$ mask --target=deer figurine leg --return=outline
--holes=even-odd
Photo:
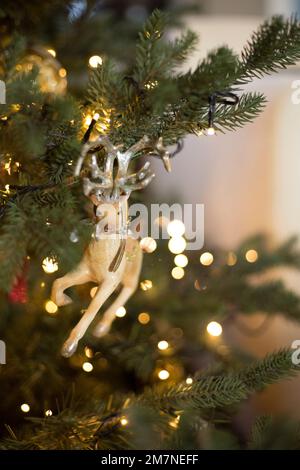
[[[79,340],[83,337],[88,327],[95,317],[101,307],[110,295],[114,292],[120,281],[119,277],[115,277],[115,279],[105,279],[99,288],[95,296],[92,300],[86,311],[80,320],[71,332],[68,338],[64,344],[62,348],[62,356],[69,357],[76,351]]]
[[[106,310],[101,319],[97,324],[93,332],[94,335],[99,338],[103,336],[109,332],[112,324],[116,317],[115,313],[119,307],[124,306],[125,304],[137,289],[142,263],[142,252],[137,242],[132,239],[127,239],[127,248],[131,253],[132,259],[129,258],[126,262],[126,266],[122,280],[122,289],[118,296],[109,308]]]
[[[118,308],[124,305],[134,292],[136,288],[128,287],[124,286],[116,299],[110,307],[104,313],[102,318],[96,326],[93,332],[94,336],[99,338],[103,336],[109,332],[112,324],[115,318],[115,314]]]
[[[72,299],[68,295],[64,294],[64,290],[72,286],[86,283],[90,281],[91,277],[89,272],[84,264],[80,264],[75,270],[68,273],[64,276],[55,280],[52,287],[51,296],[51,300],[58,306],[63,306],[72,303]]]

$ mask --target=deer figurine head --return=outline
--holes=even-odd
[[[118,214],[104,236],[105,229],[97,223],[95,236],[91,241],[87,248],[81,261],[75,269],[53,283],[51,298],[59,306],[65,305],[73,301],[63,292],[69,287],[90,282],[96,283],[98,287],[96,293],[84,314],[72,331],[62,348],[62,354],[67,357],[71,356],[75,351],[79,341],[103,304],[121,283],[122,287],[119,295],[114,302],[104,313],[94,332],[97,337],[102,336],[108,332],[113,321],[118,308],[124,305],[137,288],[142,262],[142,252],[138,241],[129,236],[127,228],[128,199],[132,191],[145,188],[155,176],[150,169],[150,165],[147,161],[142,168],[135,173],[129,173],[129,165],[136,154],[146,149],[146,154],[156,156],[162,159],[166,169],[170,172],[170,154],[164,147],[161,138],[151,145],[150,139],[145,136],[123,153],[119,146],[114,146],[107,136],[99,136],[95,141],[85,143],[75,169],[75,176],[80,176],[83,164],[87,158],[89,174],[83,178],[83,187],[84,193],[93,203],[96,207],[96,216],[101,219],[105,212]],[[104,164],[100,169],[97,158],[97,152],[104,148],[105,152]],[[179,146],[173,155],[179,151]]]

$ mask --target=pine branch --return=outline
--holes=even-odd
[[[297,368],[291,361],[291,350],[283,350],[268,356],[240,372],[224,376],[208,376],[194,381],[191,385],[183,384],[176,385],[162,390],[157,389],[146,393],[142,399],[154,405],[164,408],[174,407],[176,409],[180,409],[187,406],[197,408],[213,408],[231,405],[239,402],[245,399],[254,392],[261,390],[267,386],[281,379],[295,375]]]
[[[254,34],[242,52],[242,61],[240,77],[238,77],[237,83],[241,84],[249,82],[255,77],[259,78],[266,74],[274,73],[296,63],[300,58],[300,25],[296,17],[292,17],[289,21],[285,19],[281,16],[274,16],[270,21],[266,21]]]
[[[219,105],[216,111],[215,116],[215,121],[214,121],[216,129],[221,130],[236,130],[237,128],[242,127],[246,124],[253,121],[262,111],[264,109],[266,102],[264,95],[257,93],[246,93],[242,95],[238,104],[234,106],[229,106]]]
[[[251,431],[251,435],[249,440],[248,447],[251,449],[263,449],[262,445],[264,438],[266,432],[268,432],[272,425],[273,421],[272,417],[268,416],[262,416],[258,418],[257,419],[254,424]]]
[[[292,363],[292,351],[288,349],[284,349],[278,352],[268,355],[267,357],[251,366],[240,372],[237,376],[245,385],[249,392],[260,391],[268,385],[280,380],[290,377],[293,377],[299,369],[297,366]]]
[[[238,69],[238,57],[232,50],[227,47],[219,47],[219,48],[210,52],[202,61],[194,71],[190,71],[183,75],[179,75],[178,80],[179,87],[183,95],[190,97],[205,98],[207,105],[207,100],[210,94],[219,91],[228,90],[233,85]]]
[[[134,71],[134,77],[142,88],[150,80],[155,78],[155,74],[159,71],[159,67],[161,64],[161,57],[157,53],[157,45],[163,34],[166,24],[167,19],[165,15],[158,10],[154,10],[149,18],[146,22],[142,31],[139,35],[139,41],[136,48],[136,63]]]

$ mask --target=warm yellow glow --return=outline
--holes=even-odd
[[[56,272],[58,269],[58,263],[51,258],[48,257],[44,259],[42,263],[42,267],[45,272],[49,274],[52,273]]]
[[[177,280],[179,280],[183,278],[185,273],[184,269],[180,267],[174,267],[171,272],[172,277]]]
[[[49,409],[45,411],[45,416],[48,417],[52,416],[53,414],[52,410],[50,409]]]
[[[6,193],[8,193],[9,195],[10,191],[10,186],[11,185],[7,184],[6,183],[5,188]]]
[[[155,81],[150,81],[145,84],[145,88],[147,88],[149,90],[154,88],[158,85],[158,81],[154,80]]]
[[[237,261],[237,257],[234,252],[229,252],[227,256],[227,265],[229,266],[233,266],[235,265]]]
[[[193,383],[193,379],[190,377],[189,376],[186,380],[186,384],[189,385],[191,385]]]
[[[23,403],[20,407],[22,411],[22,412],[27,413],[30,411],[30,407],[27,403]]]
[[[128,419],[126,417],[122,417],[120,421],[120,423],[122,426],[126,426],[128,423]]]
[[[214,259],[213,255],[209,252],[204,252],[200,257],[200,263],[205,266],[208,266],[212,264],[214,260]]]
[[[40,283],[41,288],[44,288],[45,286],[45,282],[41,282],[41,285]]]
[[[98,288],[97,286],[93,287],[92,287],[90,291],[90,295],[92,298],[96,295]]]
[[[141,324],[145,325],[149,323],[150,321],[150,315],[148,313],[144,312],[143,312],[138,315],[138,320]]]
[[[222,325],[215,321],[211,321],[207,326],[207,332],[212,336],[216,337],[221,335],[222,333]]]
[[[102,65],[103,61],[101,57],[97,55],[94,55],[89,58],[89,63],[90,67],[95,68],[96,68],[101,65]]]
[[[50,314],[55,314],[57,312],[58,308],[58,307],[53,301],[49,300],[45,303],[45,310]]]
[[[11,107],[12,111],[16,112],[20,110],[21,109],[21,105],[19,104],[12,104]]]
[[[169,345],[169,344],[166,340],[162,340],[160,341],[159,341],[157,346],[159,350],[164,350],[168,349]]]
[[[207,135],[211,136],[215,135],[215,129],[213,127],[209,127],[207,130]]]
[[[169,222],[169,223],[167,227],[167,231],[170,237],[181,237],[185,232],[185,227],[184,223],[180,220],[174,219],[173,221]]]
[[[93,369],[93,365],[89,362],[84,362],[82,366],[82,369],[86,372],[88,373],[92,371]]]
[[[62,67],[63,68],[60,68],[58,73],[61,78],[65,78],[67,74],[67,70],[66,69]]]
[[[182,237],[175,237],[177,238],[172,238],[169,240],[168,247],[171,253],[175,254],[179,254],[183,252],[185,250],[186,246],[186,242],[184,238]]]
[[[95,113],[93,116],[93,120],[97,121],[98,120],[100,116],[99,113]]]
[[[158,378],[161,380],[166,380],[168,379],[170,375],[168,371],[164,369],[163,369],[158,372]]]
[[[90,115],[86,115],[84,119],[84,124],[85,126],[89,126],[91,124],[92,120],[92,116]]]
[[[250,263],[252,263],[256,262],[258,258],[258,254],[256,250],[252,249],[251,249],[247,251],[245,255],[246,260]]]
[[[147,253],[151,253],[155,251],[157,247],[157,244],[155,240],[151,237],[143,237],[140,242],[140,246],[143,251]]]
[[[140,288],[144,291],[150,290],[153,286],[153,284],[151,280],[144,280],[140,282]]]
[[[126,310],[124,306],[122,306],[118,308],[115,313],[116,317],[122,318],[123,317],[126,315]]]
[[[88,358],[92,358],[94,354],[92,349],[86,346],[84,349],[85,353],[85,354]]]
[[[9,161],[4,164],[4,168],[10,176],[11,172],[11,159],[9,159]]]
[[[106,124],[102,123],[100,123],[99,126],[103,131],[106,131],[108,128]]]
[[[169,425],[174,428],[176,429],[176,427],[177,429],[180,421],[180,416],[178,416],[172,420],[169,421]]]
[[[186,267],[188,263],[188,259],[186,255],[182,254],[179,254],[175,256],[174,261],[175,265],[181,268],[182,268]]]
[[[54,49],[50,48],[48,49],[47,50],[49,54],[51,54],[55,59],[56,55],[56,51]]]

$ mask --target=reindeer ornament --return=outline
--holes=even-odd
[[[112,323],[115,318],[115,313],[119,307],[123,306],[136,290],[142,265],[142,251],[138,241],[130,236],[128,229],[128,199],[132,191],[145,188],[155,175],[150,171],[149,161],[137,172],[133,174],[128,174],[129,165],[133,157],[139,152],[146,149],[146,154],[161,158],[167,171],[170,171],[170,157],[174,156],[181,148],[182,144],[178,143],[176,151],[170,154],[163,145],[161,138],[151,145],[150,139],[146,136],[124,152],[112,144],[107,136],[100,136],[95,141],[85,143],[75,169],[75,176],[79,177],[85,159],[89,156],[89,168],[92,179],[83,177],[83,187],[84,193],[93,203],[96,207],[96,215],[98,219],[94,236],[86,249],[82,259],[76,268],[62,277],[54,281],[50,298],[59,306],[67,305],[73,301],[64,292],[67,288],[89,282],[95,282],[98,286],[97,291],[84,314],[72,331],[62,347],[62,356],[69,357],[76,351],[78,343],[104,303],[121,283],[122,287],[117,298],[105,312],[94,330],[95,336],[100,337],[109,332]],[[99,168],[97,158],[97,151],[104,148],[106,153],[103,171]],[[114,177],[114,164],[117,163],[117,171]],[[103,220],[110,222],[104,226]]]

